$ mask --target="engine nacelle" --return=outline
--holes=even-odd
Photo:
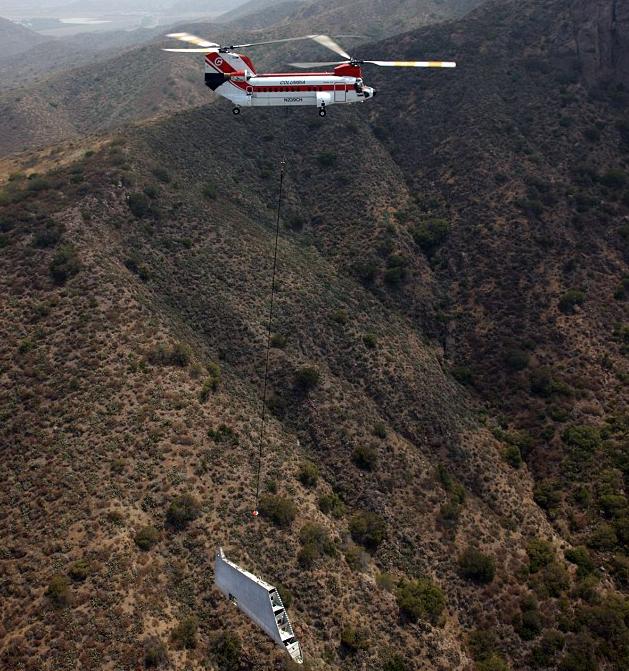
[[[248,81],[252,78],[253,74],[250,70],[247,69],[242,71],[238,71],[231,73],[226,74],[228,78],[238,81]]]

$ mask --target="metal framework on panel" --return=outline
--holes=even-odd
[[[258,625],[269,636],[288,653],[297,664],[303,664],[303,657],[300,645],[296,638],[280,596],[276,588],[257,577],[226,558],[222,548],[218,548],[215,562],[215,585],[224,594],[244,613]]]

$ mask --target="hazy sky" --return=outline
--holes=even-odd
[[[77,16],[91,16],[115,12],[129,12],[138,11],[158,14],[166,11],[170,14],[176,13],[179,7],[183,13],[191,12],[212,14],[221,11],[225,11],[244,4],[245,0],[108,0],[104,2],[100,0],[0,0],[0,16],[27,16],[31,14],[36,17],[45,15],[54,17],[58,14],[67,15],[68,11]]]

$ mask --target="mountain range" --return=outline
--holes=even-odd
[[[390,8],[383,40],[355,43],[356,56],[453,58],[459,67],[453,71],[368,70],[364,78],[378,89],[377,99],[355,107],[332,107],[324,121],[311,108],[244,110],[239,118],[190,81],[197,63],[156,56],[153,44],[22,91],[22,108],[4,107],[25,141],[4,141],[0,211],[0,442],[5,473],[0,515],[0,666],[11,668],[292,669],[290,662],[212,588],[212,558],[219,544],[236,561],[279,586],[310,669],[607,671],[629,666],[627,454],[629,139],[626,3],[616,0],[489,0],[465,14],[458,3],[449,5],[453,18],[396,34],[400,14]],[[260,417],[280,164],[286,161],[278,254],[278,283],[269,362],[268,424],[262,437]],[[303,6],[264,34],[309,28]],[[342,7],[313,3],[312,30],[320,30]],[[258,449],[263,448],[261,517],[253,519]],[[27,109],[38,110],[58,99],[58,132],[47,114],[25,124]],[[152,85],[167,69],[172,97]],[[360,11],[375,22],[380,6],[375,0]],[[260,59],[284,59],[295,53],[287,49]]]

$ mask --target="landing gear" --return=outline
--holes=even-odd
[[[232,113],[237,116],[238,115],[240,115],[241,111],[241,110],[240,106],[237,106],[233,108]]]
[[[322,106],[319,110],[319,116],[322,117],[326,117],[327,113],[325,106]]]

